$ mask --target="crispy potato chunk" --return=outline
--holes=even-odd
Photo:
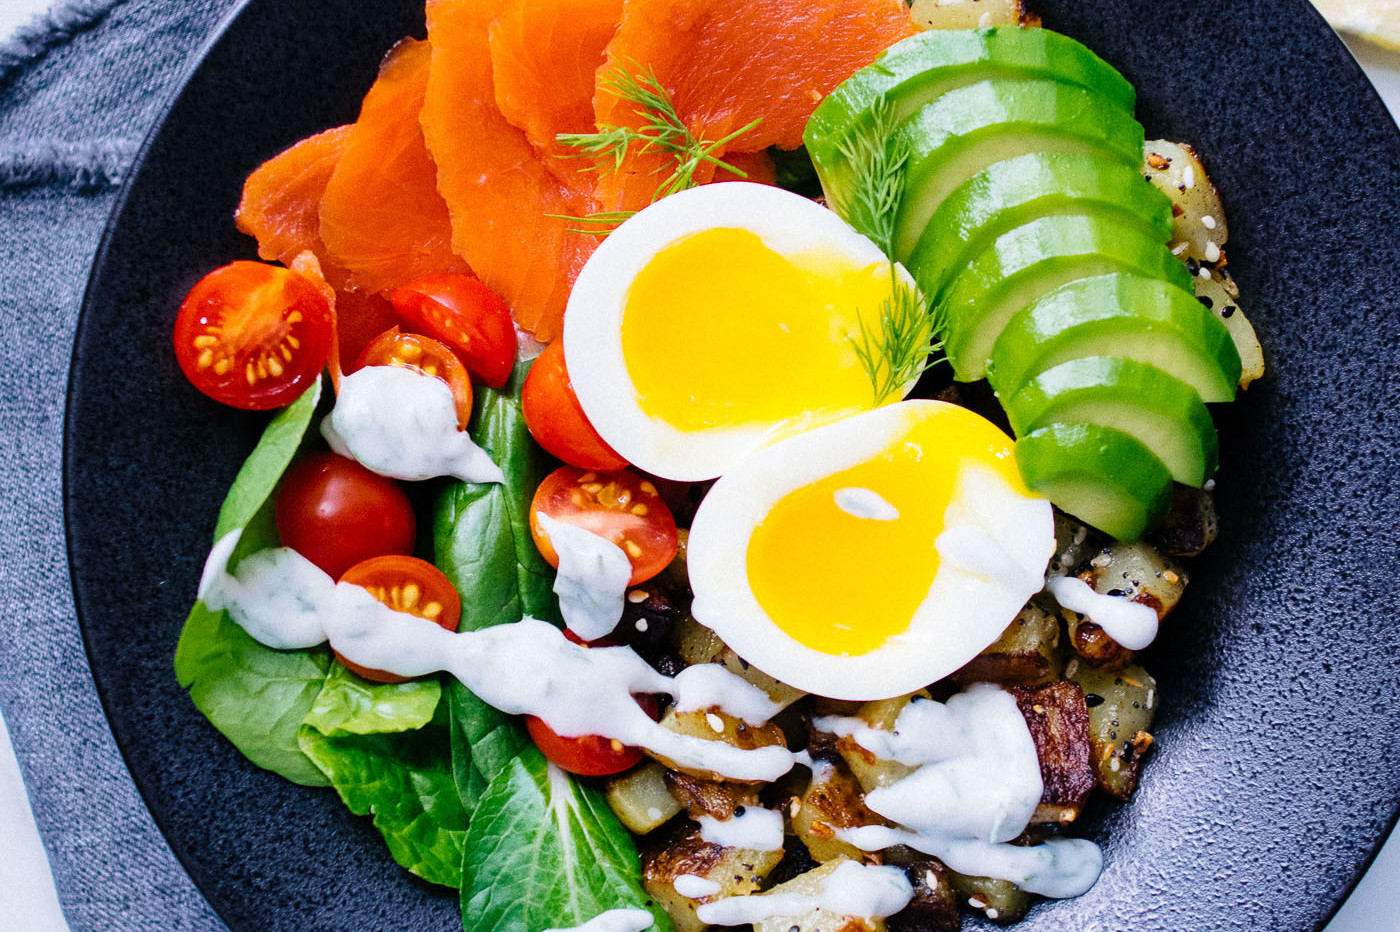
[[[681,811],[681,805],[668,789],[665,780],[665,768],[655,761],[649,761],[619,776],[611,778],[605,784],[605,798],[621,822],[635,834],[648,834]]]
[[[851,736],[836,739],[835,748],[865,792],[894,783],[913,772],[915,768],[895,761],[881,759],[861,746]],[[855,717],[862,719],[869,728],[881,730],[892,730],[899,714],[914,696],[930,698],[926,689],[909,695],[864,703],[855,712]]]
[[[914,0],[910,11],[913,22],[921,29],[964,29],[1003,25],[1040,26],[1040,18],[1028,12],[1021,0]]]
[[[753,726],[720,710],[698,710],[687,712],[678,712],[672,707],[660,719],[661,726],[679,734],[698,739],[724,742],[732,746],[746,750],[775,745],[786,747],[786,741],[781,728],[771,723],[760,726]],[[721,774],[680,766],[661,755],[646,752],[670,769],[711,780],[722,780]]]
[[[703,815],[726,821],[733,817],[737,809],[759,805],[758,789],[753,785],[706,779],[675,771],[667,771],[664,778],[666,787],[691,818],[696,819]]]
[[[1096,783],[1095,772],[1091,764],[1091,748],[1088,710],[1083,690],[1074,682],[1058,681],[1039,687],[1009,687],[1008,691],[1014,696],[1035,743],[1040,766],[1043,789],[1041,800],[1032,819],[1032,823],[1068,823],[1077,818]]]
[[[1211,492],[1177,484],[1173,487],[1172,506],[1162,526],[1148,537],[1150,543],[1167,555],[1182,557],[1198,556],[1218,535],[1218,517]]]
[[[1078,576],[1098,593],[1124,597],[1152,608],[1162,621],[1178,603],[1187,585],[1187,576],[1180,564],[1144,542],[1129,543],[1114,542],[1102,548],[1089,562],[1089,567]],[[1106,671],[1121,670],[1133,661],[1135,653],[1119,645],[1097,624],[1075,612],[1062,608],[1061,612],[1067,624],[1071,645],[1077,654],[1091,664]]]
[[[822,863],[840,858],[869,862],[878,860],[855,846],[836,837],[836,829],[875,824],[888,824],[884,819],[868,809],[859,783],[839,758],[816,760],[809,786],[794,802],[790,811],[792,829],[805,845],[813,860]]]
[[[1130,798],[1137,785],[1144,757],[1154,741],[1149,729],[1156,714],[1156,681],[1141,666],[1131,666],[1115,673],[1096,669],[1088,664],[1072,662],[1067,668],[1067,675],[1083,689],[1087,703],[1091,760],[1098,787],[1108,794],[1125,801]]]
[[[951,677],[957,683],[989,682],[1004,685],[1033,685],[1057,678],[1060,670],[1059,651],[1060,622],[1057,615],[1036,599],[1032,599],[1018,614],[1001,636]]]
[[[749,895],[759,890],[765,878],[783,858],[782,850],[764,852],[722,846],[702,839],[699,826],[687,822],[673,831],[654,833],[646,838],[640,850],[643,886],[647,893],[666,909],[678,932],[700,932],[707,927],[695,914],[698,905],[726,897]],[[684,875],[700,877],[719,885],[719,891],[711,895],[693,898],[685,896],[675,889],[676,879]]]
[[[886,920],[839,915],[822,909],[815,909],[800,914],[771,917],[753,925],[754,932],[792,932],[795,928],[799,932],[886,932]],[[826,877],[846,860],[838,859],[829,862],[775,887],[770,892],[776,894],[814,895],[819,892]]]
[[[1023,891],[1010,881],[986,877],[977,877],[950,872],[951,885],[968,906],[983,913],[988,919],[1000,925],[1009,925],[1018,922],[1026,916],[1031,904],[1031,895]]]
[[[937,859],[926,859],[903,865],[914,891],[913,899],[905,909],[886,920],[889,932],[958,932],[962,923],[958,902],[958,896],[951,883],[951,872]]]

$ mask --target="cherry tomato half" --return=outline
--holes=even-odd
[[[334,333],[333,314],[329,300],[315,284],[284,267],[249,261],[237,261],[209,273],[192,288],[181,305],[174,324],[173,341],[179,365],[191,383],[210,398],[235,407],[254,410],[268,410],[292,402],[319,376],[330,355]]]
[[[635,585],[653,577],[666,567],[677,554],[678,532],[671,513],[652,482],[631,469],[603,472],[564,466],[554,471],[540,484],[531,503],[530,524],[533,538],[540,552],[552,566],[558,567],[558,556],[539,524],[536,515],[541,512],[557,520],[584,528],[616,544],[627,554],[633,570],[629,585]]]
[[[340,581],[362,586],[377,600],[393,609],[433,621],[448,631],[457,631],[461,610],[460,596],[450,580],[431,563],[411,556],[389,555],[374,558],[355,564],[340,577]],[[337,657],[348,669],[366,679],[384,683],[403,682],[407,678],[384,671],[371,669],[352,663],[337,653]]]
[[[409,554],[413,548],[417,526],[409,498],[397,482],[374,473],[353,460],[328,452],[305,455],[290,467],[283,479],[276,498],[275,513],[278,532],[283,544],[297,551],[334,578],[365,559],[386,554]]]
[[[516,336],[509,309],[503,299],[478,279],[459,273],[437,273],[389,291],[387,297],[395,310],[413,330],[425,333],[446,344],[457,353],[471,375],[490,386],[498,388],[504,385],[511,373],[516,356]]]
[[[470,378],[465,368],[451,349],[442,343],[430,337],[412,333],[403,333],[394,327],[378,336],[366,346],[356,361],[352,371],[368,366],[383,365],[407,368],[441,379],[451,388],[457,410],[460,428],[466,430],[471,417],[472,393]]]
[[[586,469],[618,470],[628,463],[602,439],[587,418],[572,388],[565,365],[562,340],[555,340],[533,363],[522,390],[522,410],[529,432],[544,449],[564,462]]]

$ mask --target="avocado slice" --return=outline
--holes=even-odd
[[[994,238],[1039,216],[1072,213],[1090,207],[1134,224],[1164,243],[1172,232],[1171,202],[1158,188],[1144,182],[1139,168],[1104,159],[1093,153],[1032,152],[990,165],[965,182],[944,200],[926,226],[905,266],[915,271],[925,292],[935,301],[951,274]]]
[[[1161,242],[1135,224],[1126,223],[1104,212],[1092,212],[1041,217],[999,236],[958,271],[936,307],[946,326],[945,351],[959,381],[973,381],[983,378],[990,352],[1008,319],[1052,290],[1077,279],[1124,271],[1162,280],[1189,289],[1191,275]]]
[[[1033,152],[1086,154],[1121,163],[1136,170],[1140,166],[1144,132],[1132,115],[1106,104],[1101,94],[1055,80],[1018,80],[992,79],[952,90],[919,110],[895,130],[899,143],[908,145],[903,196],[895,219],[894,256],[902,262],[910,256],[929,221],[947,196],[990,164]],[[832,186],[857,183],[853,177],[844,183],[840,171],[831,174]],[[843,189],[831,200],[841,204]],[[823,188],[832,193],[823,176]]]
[[[1134,437],[1117,429],[1089,423],[1055,423],[1037,429],[1016,443],[1014,454],[1027,488],[1045,497],[1062,510],[1120,540],[1133,541],[1161,520],[1170,505],[1172,488],[1170,473],[1155,454]]]
[[[1151,365],[1117,357],[1093,356],[1067,361],[1044,371],[1003,402],[1013,431],[1019,437],[1052,423],[1089,423],[1114,428],[1135,437],[1153,452],[1166,467],[1175,482],[1198,488],[1215,472],[1219,441],[1209,412],[1194,388]]]
[[[1167,282],[1123,272],[1076,280],[1052,291],[1012,316],[993,345],[987,377],[1001,398],[1010,398],[1034,375],[1072,359],[1087,356],[1115,356],[1148,363],[1192,386],[1205,403],[1232,401],[1241,371],[1241,359],[1227,327],[1188,291]]]
[[[873,108],[883,99],[894,105],[896,120],[902,120],[949,90],[990,77],[1021,78],[1053,78],[1098,91],[1107,104],[1132,114],[1135,104],[1135,92],[1131,84],[1087,47],[1065,35],[1039,28],[997,27],[971,30],[929,30],[910,37],[890,47],[869,66],[858,71],[829,94],[817,107],[805,129],[804,140],[819,168],[838,159],[839,145],[848,134],[870,130]]]

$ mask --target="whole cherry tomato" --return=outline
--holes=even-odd
[[[564,462],[586,469],[617,470],[628,463],[601,438],[588,420],[571,386],[565,364],[562,339],[548,345],[532,365],[522,390],[522,410],[529,432],[544,449]]]
[[[329,300],[315,284],[289,269],[260,262],[237,261],[208,273],[189,291],[177,314],[172,337],[179,365],[191,383],[210,398],[235,407],[256,410],[272,409],[293,401],[319,376],[329,357],[334,336],[333,312]]]
[[[283,545],[294,549],[335,579],[358,562],[377,555],[411,553],[416,531],[414,512],[408,496],[396,481],[373,473],[353,460],[328,452],[305,455],[289,468],[278,491],[275,507],[276,522]]]
[[[422,332],[446,344],[454,350],[471,374],[485,384],[498,388],[504,385],[511,373],[516,355],[516,335],[509,309],[503,299],[478,279],[459,273],[437,273],[390,291],[387,296],[396,311],[413,330]]]
[[[411,556],[390,555],[372,558],[356,564],[340,576],[340,581],[362,586],[377,600],[393,609],[433,621],[446,630],[456,631],[461,615],[460,596],[450,580],[431,563]],[[370,669],[348,661],[337,653],[337,657],[348,669],[366,679],[383,683],[403,682],[406,678],[385,671]]]
[[[430,337],[412,333],[403,333],[394,327],[378,336],[366,346],[355,363],[351,372],[367,366],[381,365],[408,368],[444,380],[452,391],[457,410],[460,428],[465,430],[470,422],[472,401],[472,387],[467,371],[455,354],[448,346]]]
[[[670,511],[651,480],[630,469],[603,472],[564,466],[551,473],[539,486],[530,506],[530,525],[533,538],[545,560],[557,568],[559,561],[557,553],[535,517],[540,512],[554,519],[584,528],[614,543],[626,553],[633,571],[628,584],[635,585],[655,576],[672,561],[678,550],[678,532]]]

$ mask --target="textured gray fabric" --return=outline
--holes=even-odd
[[[194,55],[236,3],[232,0],[81,0],[61,6],[0,47],[0,671],[0,708],[8,724],[72,932],[145,932],[151,930],[214,932],[224,929],[165,845],[124,768],[96,695],[74,614],[63,531],[61,469],[64,403],[71,345],[86,277],[124,172]]]

